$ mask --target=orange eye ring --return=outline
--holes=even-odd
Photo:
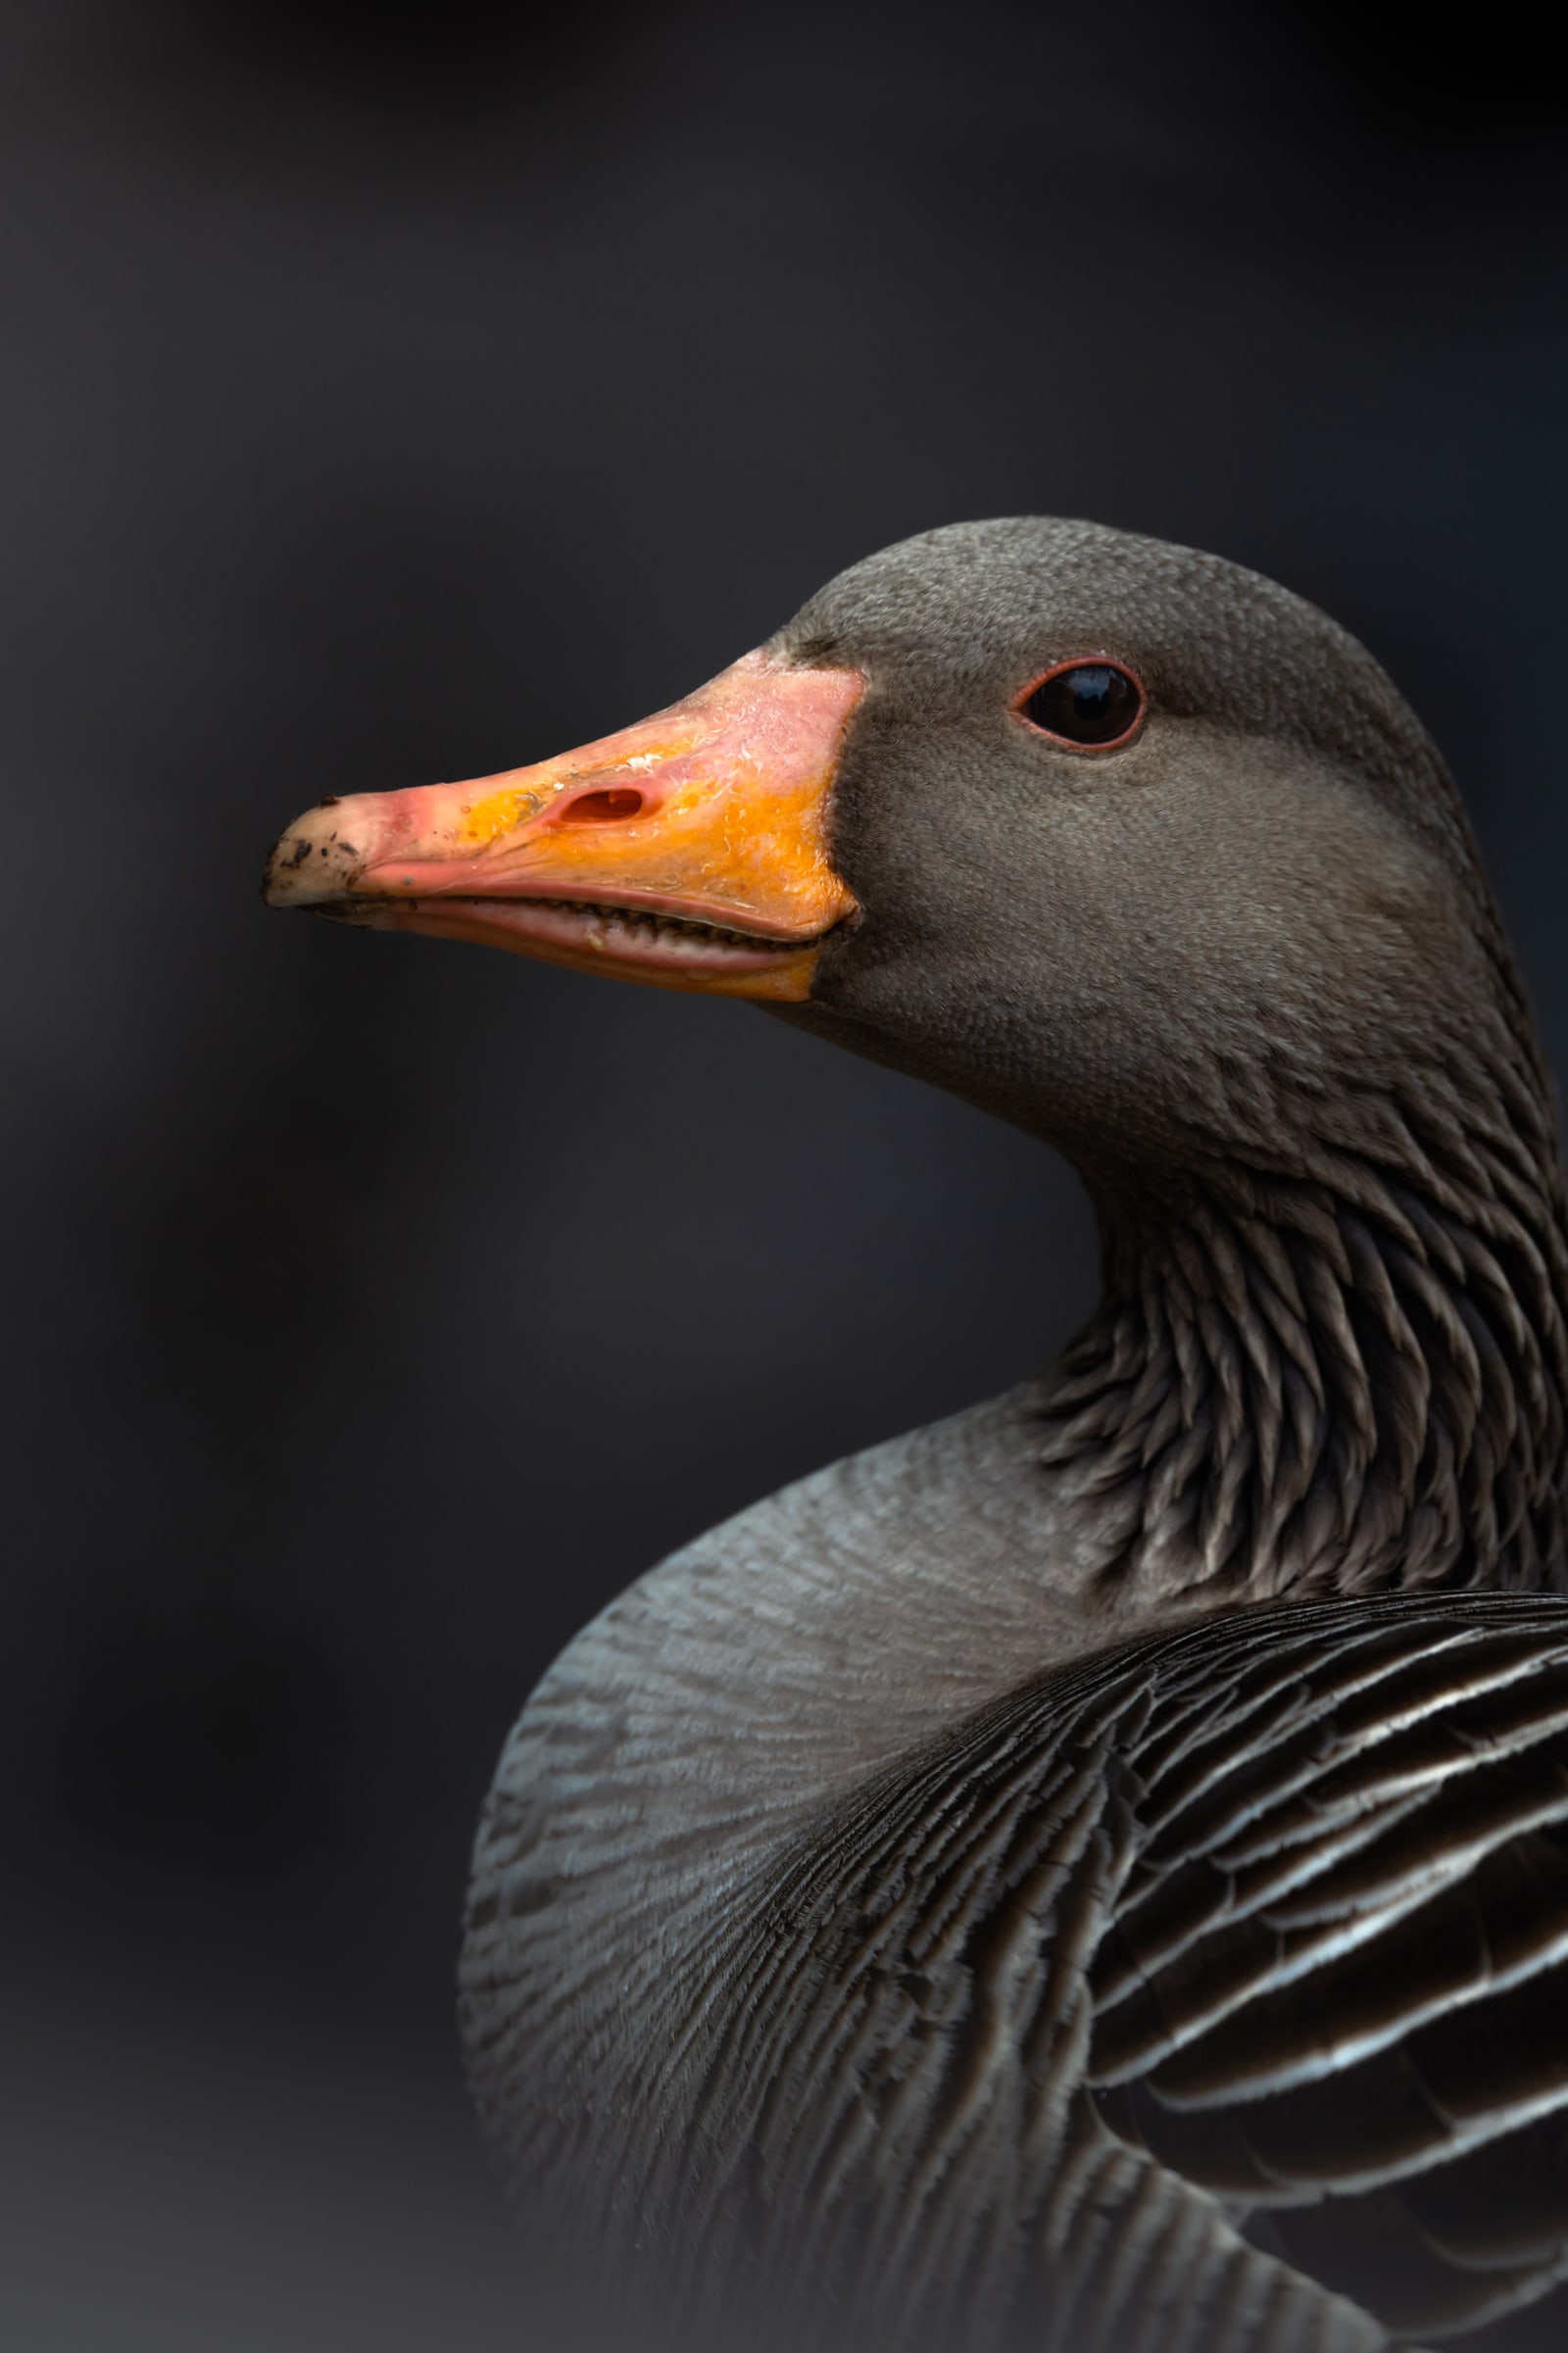
[[[1011,707],[1025,724],[1056,745],[1075,752],[1100,754],[1124,748],[1140,731],[1148,712],[1148,696],[1141,680],[1124,661],[1103,656],[1077,656],[1055,663],[1033,679]],[[1081,672],[1084,684],[1077,692],[1070,683]]]

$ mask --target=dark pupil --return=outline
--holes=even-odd
[[[1122,671],[1106,665],[1082,664],[1060,672],[1044,682],[1024,704],[1024,713],[1037,725],[1076,743],[1092,745],[1113,741],[1127,731],[1137,715],[1139,698],[1134,684]]]

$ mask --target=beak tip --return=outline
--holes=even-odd
[[[262,900],[269,907],[316,907],[342,898],[351,890],[365,859],[357,846],[342,839],[330,814],[340,804],[330,797],[296,821],[278,841],[268,863],[261,886]]]

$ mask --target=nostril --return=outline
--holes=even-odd
[[[637,788],[604,788],[580,795],[560,809],[556,822],[561,823],[600,823],[633,818],[643,811],[645,796]]]

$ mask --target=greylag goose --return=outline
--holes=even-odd
[[[1450,781],[1417,719],[1360,645],[1295,595],[1220,559],[1078,522],[1017,518],[931,531],[847,570],[761,648],[671,710],[563,758],[474,782],[324,803],[283,836],[267,894],[354,923],[489,943],[590,972],[738,997],[983,1105],[1067,1153],[1099,1208],[1104,1299],[1062,1359],[1013,1393],[808,1477],[663,1561],[602,1613],[545,1675],[507,1744],[478,1836],[461,1974],[466,2058],[484,2124],[517,2199],[627,2297],[631,2342],[1085,2353],[1278,2353],[1441,2341],[1511,2349],[1568,2338],[1568,1612],[1564,1592],[1566,1229],[1551,1100],[1525,997]]]

